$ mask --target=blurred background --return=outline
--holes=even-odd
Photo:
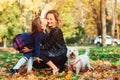
[[[36,80],[40,79],[41,80],[54,80],[52,77],[56,78],[56,80],[109,80],[120,80],[120,27],[120,0],[0,0],[0,80],[32,80],[30,79]],[[67,44],[67,47],[70,47],[75,46],[79,48],[79,54],[83,54],[85,52],[85,48],[88,47],[90,48],[90,52],[89,56],[90,58],[90,62],[94,69],[95,70],[89,71],[84,71],[78,76],[74,74],[66,73],[61,74],[56,77],[54,76],[49,77],[49,76],[50,75],[46,76],[46,71],[43,72],[45,73],[40,73],[40,71],[36,72],[35,70],[31,75],[26,76],[22,75],[11,76],[8,72],[8,70],[12,68],[15,65],[19,58],[23,56],[23,54],[16,54],[20,52],[18,52],[12,48],[12,41],[16,34],[22,33],[25,32],[29,32],[31,29],[31,23],[34,18],[41,15],[44,18],[46,11],[53,9],[57,10],[60,14],[61,24],[61,28],[63,32],[65,40]],[[21,68],[21,72],[26,70],[25,69],[26,65]],[[70,77],[67,79],[66,75]],[[118,46],[115,45],[117,44]]]
[[[60,14],[62,30],[63,30],[65,40],[68,46],[69,45],[79,45],[77,46],[84,45],[90,45],[95,44],[94,41],[97,35],[102,35],[104,39],[104,35],[108,35],[112,38],[120,39],[120,0],[0,0],[0,46],[3,47],[7,47],[12,46],[12,40],[16,34],[30,31],[31,27],[31,22],[36,16],[40,16],[40,15],[44,16],[47,11],[53,9],[57,9]]]

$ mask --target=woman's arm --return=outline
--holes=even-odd
[[[51,47],[53,44],[54,46],[54,44],[58,38],[60,38],[59,34],[60,35],[61,34],[61,30],[57,28],[53,30],[52,30],[49,35],[47,39],[45,44],[43,44],[43,48],[47,49]]]

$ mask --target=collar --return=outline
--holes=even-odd
[[[76,62],[72,63],[70,63],[70,65],[72,68],[72,70],[74,66],[80,62],[81,66],[80,66],[82,69],[82,63],[80,59],[79,58]]]

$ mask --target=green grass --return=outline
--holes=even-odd
[[[108,46],[104,47],[96,47],[91,49],[90,52],[89,57],[90,55],[90,59],[94,60],[94,61],[99,59],[102,60],[110,60],[112,64],[114,64],[118,66],[120,66],[120,61],[119,63],[120,57],[120,47],[118,46],[113,46],[115,47],[111,46]],[[85,49],[80,49],[79,52],[81,54],[83,54],[85,51]]]
[[[95,61],[99,59],[105,61],[103,60],[107,60],[111,62],[111,64],[115,64],[116,66],[120,66],[120,47],[119,46],[111,47],[113,46],[108,46],[106,47],[98,47],[92,48],[91,47],[89,56],[91,60]],[[24,55],[20,53],[18,53],[14,54],[6,52],[0,52],[0,68],[7,66],[12,66],[13,67],[16,63],[18,60],[19,59]],[[78,75],[73,74],[70,80],[80,80],[78,79],[82,77],[80,76],[76,76]],[[79,49],[79,53],[82,54],[84,54],[85,50],[86,49]],[[58,78],[62,78],[66,76],[65,74],[64,75],[60,75],[56,77]],[[37,74],[36,76],[38,77],[43,76],[45,75],[41,74]],[[3,80],[3,76],[0,76],[0,80]],[[120,74],[120,71],[116,72],[119,74]],[[88,80],[88,78],[85,78],[85,80]]]
[[[14,54],[6,52],[0,52],[0,59],[1,63],[0,61],[0,67],[4,66],[5,64],[10,65],[12,65],[13,66],[16,62],[22,55],[21,53]]]
[[[119,46],[111,47],[113,46],[109,46],[105,47],[99,47],[91,48],[89,56],[90,56],[90,59],[94,60],[94,61],[99,59],[102,60],[111,60],[111,63],[116,65],[119,66],[120,66],[120,61],[119,63],[120,55],[120,47]],[[22,55],[21,53],[14,54],[5,52],[0,52],[0,66],[1,68],[4,64],[8,63],[7,64],[12,66],[13,65],[17,62],[17,61]],[[85,49],[79,49],[79,53],[82,54],[85,52]],[[15,58],[16,60],[14,60]]]

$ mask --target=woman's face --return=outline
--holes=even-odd
[[[56,26],[56,22],[57,22],[53,14],[51,13],[49,13],[49,15],[48,13],[46,17],[47,21],[47,26],[50,28],[52,28]]]

